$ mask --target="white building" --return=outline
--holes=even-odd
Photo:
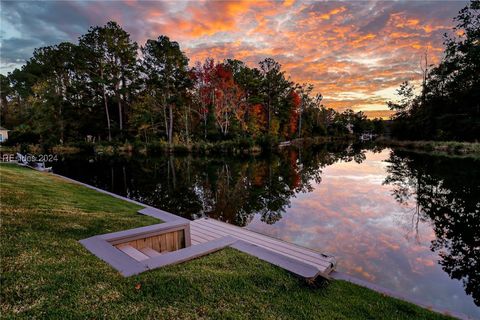
[[[8,141],[8,131],[10,131],[2,127],[0,127],[0,143],[5,142],[7,139]]]

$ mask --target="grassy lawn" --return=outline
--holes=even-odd
[[[86,251],[77,241],[90,236],[156,223],[158,220],[136,214],[137,206],[49,175],[3,163],[0,167],[1,221],[1,318],[77,319],[82,318],[133,318],[190,319],[194,318],[269,319],[333,319],[371,318],[380,319],[440,319],[444,317],[408,303],[387,297],[370,290],[342,281],[335,281],[320,287],[310,287],[283,270],[233,249],[227,249],[193,261],[144,273],[136,277],[124,278],[113,269]]]

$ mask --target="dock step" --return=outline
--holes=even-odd
[[[121,244],[116,246],[119,250],[123,252],[132,258],[138,261],[141,261],[149,259],[149,256],[136,249],[132,246],[127,244]]]
[[[149,247],[145,247],[138,250],[140,251],[146,255],[151,258],[152,257],[160,256],[161,254],[161,253]]]

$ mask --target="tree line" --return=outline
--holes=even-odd
[[[429,64],[427,52],[421,61],[423,78],[419,91],[411,82],[404,82],[397,91],[401,100],[397,102],[389,102],[390,109],[394,111],[392,131],[395,136],[401,139],[405,139],[478,141],[480,137],[480,16],[480,1],[472,0],[454,19],[456,25],[453,29],[453,34],[449,36],[445,35],[445,50],[441,62],[436,66]]]
[[[285,73],[278,62],[271,58],[266,58],[253,68],[238,60],[230,59],[220,62],[209,58],[190,67],[188,58],[177,43],[162,35],[155,39],[149,39],[141,48],[116,22],[110,21],[106,25],[92,27],[80,37],[77,44],[66,42],[36,49],[24,66],[11,72],[7,76],[1,75],[1,125],[11,129],[11,143],[33,143],[50,146],[83,142],[117,142],[134,141],[147,144],[162,141],[166,143],[187,145],[200,141],[217,141],[241,139],[252,141],[263,139],[270,141],[283,141],[309,136],[343,135],[381,129],[381,121],[369,121],[363,113],[350,110],[340,113],[322,105],[322,94],[315,94],[313,85],[294,83]]]

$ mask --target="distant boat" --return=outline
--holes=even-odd
[[[284,142],[280,142],[278,146],[281,147],[285,147],[291,145],[291,141],[282,141]]]
[[[18,163],[23,166],[26,166],[35,170],[43,172],[50,172],[52,171],[52,167],[47,167],[45,166],[45,162],[35,161],[29,161],[28,162],[29,158],[27,155],[23,155],[20,153],[16,153]]]
[[[16,155],[18,163],[25,166],[29,164],[28,163],[26,156],[19,153],[16,154]]]
[[[375,136],[374,134],[370,133],[364,133],[362,134],[361,134],[359,139],[362,141],[368,141],[372,140]]]

